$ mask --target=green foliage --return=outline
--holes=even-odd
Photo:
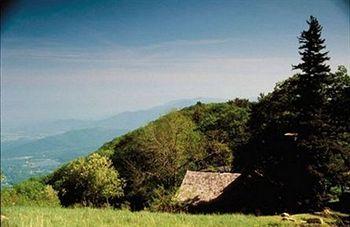
[[[23,205],[30,206],[34,205],[35,206],[59,206],[59,200],[57,194],[50,185],[46,185],[39,180],[35,179],[29,179],[10,188],[6,188],[1,191],[1,206]]]
[[[202,169],[207,168],[212,170],[216,167],[224,167],[231,166],[235,151],[240,144],[245,142],[248,138],[247,128],[246,124],[249,118],[249,112],[250,104],[248,100],[237,99],[234,101],[230,101],[227,103],[221,103],[205,105],[198,104],[190,108],[190,113],[193,120],[198,126],[198,130],[201,131],[204,137],[206,153],[209,155],[203,160],[203,165]]]
[[[350,167],[350,108],[345,108],[350,106],[350,77],[345,66],[339,66],[337,71],[332,76],[330,85],[327,91],[328,100],[327,105],[327,112],[330,117],[329,124],[333,134],[329,139],[329,147],[331,150],[332,154],[330,162],[327,166],[329,170],[328,172],[332,173],[327,176],[330,180],[331,185],[329,187],[341,187],[341,192],[340,194],[350,190],[350,173],[349,175]]]
[[[182,204],[176,201],[175,197],[176,191],[174,190],[170,191],[163,188],[164,187],[160,187],[154,190],[154,198],[153,196],[152,201],[149,207],[149,210],[155,212],[169,212],[167,213],[183,212],[188,210],[188,208],[186,204]]]
[[[196,129],[195,125],[189,118],[178,112],[173,112],[148,125],[125,136],[113,147],[114,153],[113,161],[115,167],[126,181],[126,195],[133,209],[140,209],[151,201],[154,195],[156,188],[162,186],[168,190],[175,186],[179,186],[186,169],[191,168],[196,168],[196,160],[200,160],[205,156],[205,152],[201,135]]]
[[[340,115],[341,111],[334,113],[335,108],[340,106],[345,107],[341,104],[345,99],[338,98],[332,94],[324,99],[332,101],[323,103],[318,113],[310,114],[307,121],[304,110],[295,105],[295,92],[300,81],[300,74],[295,76],[276,86],[274,92],[263,97],[253,106],[251,118],[249,123],[251,136],[249,140],[236,155],[234,166],[237,171],[245,171],[250,172],[257,171],[265,175],[279,190],[282,196],[276,196],[270,203],[279,197],[280,201],[274,201],[280,208],[299,209],[315,208],[324,206],[328,201],[338,195],[333,193],[331,189],[335,187],[341,188],[343,192],[349,189],[350,181],[349,175],[350,157],[349,129],[347,125],[349,120],[349,115]],[[335,87],[332,82],[329,87]]]
[[[326,52],[322,53],[324,40],[320,38],[321,27],[315,18],[311,17],[309,23],[309,29],[303,32],[300,39],[301,47],[302,63],[295,67],[302,70],[301,74],[296,75],[281,83],[277,84],[273,92],[260,98],[258,103],[253,105],[249,126],[251,136],[248,141],[237,154],[234,167],[240,171],[257,172],[265,176],[276,188],[276,194],[268,206],[272,207],[276,210],[281,209],[302,210],[319,208],[325,205],[332,197],[332,188],[337,187],[347,190],[350,182],[349,175],[350,168],[349,117],[349,108],[343,108],[349,105],[349,79],[345,68],[341,67],[335,74],[329,73],[329,67],[323,62],[329,59]]]
[[[245,125],[249,116],[249,100],[236,100],[227,103],[213,104],[198,104],[179,111],[172,112],[145,126],[113,140],[102,146],[95,154],[113,161],[113,167],[125,181],[124,196],[118,202],[129,204],[132,209],[137,210],[150,206],[157,207],[162,210],[174,208],[173,204],[169,202],[170,192],[176,191],[182,180],[186,170],[210,170],[215,171],[225,166],[230,168],[233,157],[233,152],[241,141],[245,141],[247,136]],[[57,170],[48,180],[59,193],[60,199],[64,205],[70,205],[76,203],[97,205],[103,201],[100,191],[90,189],[89,180],[79,175],[86,159],[80,159]],[[161,189],[169,193],[159,193]],[[165,204],[170,205],[167,209]]]
[[[126,181],[126,189],[125,187],[126,198],[130,203],[132,209],[141,209],[150,205],[157,196],[157,190],[161,188],[167,191],[173,191],[180,185],[186,170],[217,170],[221,167],[226,166],[231,166],[233,150],[238,142],[246,139],[245,124],[249,116],[247,106],[239,107],[231,101],[230,103],[214,104],[209,104],[205,105],[200,103],[194,106],[175,112],[170,113],[153,122],[142,128],[128,134],[107,144],[101,148],[101,152],[114,151],[113,158],[113,162],[115,167]]]
[[[53,175],[49,177],[48,182],[50,184],[57,190],[62,204],[66,206],[78,203],[87,206],[105,206],[122,196],[123,196],[123,181],[120,179],[117,171],[113,169],[111,161],[107,158],[95,153],[94,153],[85,158],[80,158],[68,164],[57,171]]]

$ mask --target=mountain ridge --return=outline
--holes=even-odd
[[[151,121],[156,119],[174,109],[178,109],[192,105],[198,102],[213,102],[218,100],[211,98],[199,98],[195,99],[186,99],[176,100],[144,110],[136,111],[126,111],[104,119],[95,121],[89,121],[70,119],[64,120],[60,120],[39,126],[31,131],[39,133],[38,138],[20,137],[17,140],[1,141],[1,154],[3,158],[1,161],[2,169],[7,177],[7,182],[14,183],[24,179],[30,176],[36,176],[35,172],[42,172],[46,173],[52,170],[61,164],[80,156],[86,155],[99,147],[103,143],[146,124]],[[42,162],[44,160],[48,160],[49,166],[41,165],[41,169],[32,170],[28,165],[28,161],[34,165],[38,162]],[[56,133],[45,136],[40,135],[52,131]],[[27,173],[33,172],[32,175]]]

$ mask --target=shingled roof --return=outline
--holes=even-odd
[[[186,202],[195,205],[201,202],[207,202],[212,200],[216,198],[222,194],[223,190],[241,175],[238,173],[225,173],[207,172],[187,171],[185,176],[180,187],[177,195],[176,200],[180,202]]]

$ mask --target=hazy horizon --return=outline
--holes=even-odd
[[[43,124],[63,122],[76,121],[83,121],[90,122],[107,120],[111,118],[115,117],[121,114],[136,113],[166,106],[172,106],[172,104],[179,104],[186,103],[192,101],[193,105],[198,101],[208,103],[226,102],[233,99],[224,99],[208,97],[197,97],[193,98],[186,98],[182,99],[170,100],[164,103],[153,105],[148,106],[143,108],[139,108],[135,107],[135,109],[127,109],[105,115],[101,115],[93,117],[81,118],[76,117],[68,118],[40,119],[36,121],[24,122],[6,122],[0,126],[3,130],[4,128],[3,132],[9,133],[13,132],[13,130],[17,131],[22,129],[27,128],[39,123]],[[257,97],[246,97],[250,100],[253,101],[257,100]]]
[[[60,119],[96,119],[126,111],[140,110],[163,104],[173,100],[203,97],[223,99],[227,100],[237,97],[257,97],[259,93],[271,91],[276,83],[294,74],[290,65],[299,63],[297,35],[307,27],[305,22],[310,15],[317,17],[324,28],[323,33],[329,53],[332,70],[338,65],[346,65],[348,69],[350,60],[349,33],[349,6],[347,1],[312,0],[282,1],[193,1],[38,1],[35,5],[30,1],[18,1],[1,23],[1,119],[3,123],[41,121]]]

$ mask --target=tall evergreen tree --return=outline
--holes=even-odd
[[[330,82],[330,67],[326,63],[330,58],[327,56],[329,51],[323,51],[326,47],[324,43],[325,39],[321,38],[322,27],[316,18],[311,15],[308,22],[309,28],[301,33],[299,40],[300,45],[299,50],[302,62],[297,65],[293,66],[293,69],[301,69],[295,95],[295,101],[293,104],[297,110],[299,110],[298,116],[299,128],[299,132],[300,136],[306,135],[320,131],[326,126],[321,119],[324,118],[324,113],[322,109],[325,103],[327,102],[325,94],[327,86]]]
[[[350,136],[347,127],[340,127],[347,121],[346,112],[335,112],[337,106],[348,98],[348,80],[344,73],[338,72],[339,75],[330,73],[330,68],[326,63],[329,58],[325,49],[324,41],[321,37],[322,28],[315,17],[311,16],[308,22],[309,28],[302,32],[299,38],[300,45],[299,50],[302,62],[292,68],[300,69],[301,73],[297,74],[283,82],[277,84],[273,92],[260,98],[259,102],[253,106],[249,126],[251,136],[249,140],[236,155],[234,165],[237,170],[250,173],[257,172],[265,176],[276,189],[276,195],[267,206],[295,211],[303,211],[320,208],[331,198],[333,189],[348,187],[350,180],[349,158],[350,150]]]
[[[324,43],[326,39],[322,39],[321,36],[322,27],[316,18],[310,15],[310,19],[307,22],[309,26],[308,30],[302,32],[300,38],[299,36],[299,41],[301,45],[299,48],[299,53],[302,57],[303,62],[297,65],[293,66],[293,69],[298,69],[302,70],[305,76],[301,77],[307,81],[312,81],[312,77],[318,79],[325,76],[326,74],[330,72],[330,68],[327,64],[323,63],[331,58],[327,57],[328,52],[321,52],[325,47]],[[308,75],[311,77],[306,77]]]
[[[323,50],[327,47],[324,45],[325,39],[321,38],[322,27],[318,22],[316,18],[311,16],[307,22],[309,26],[308,30],[302,32],[299,38],[300,46],[301,63],[293,67],[293,69],[299,69],[303,72],[299,75],[299,80],[296,87],[298,99],[293,105],[299,110],[296,120],[298,133],[298,149],[303,153],[303,157],[309,171],[315,178],[318,183],[314,185],[317,189],[313,190],[318,193],[318,201],[326,200],[331,193],[332,188],[341,188],[343,192],[345,188],[349,187],[350,157],[350,153],[349,116],[344,104],[349,100],[349,76],[347,75],[345,67],[340,67],[336,73],[330,73],[330,67],[325,62],[331,58],[327,57],[328,52]]]

